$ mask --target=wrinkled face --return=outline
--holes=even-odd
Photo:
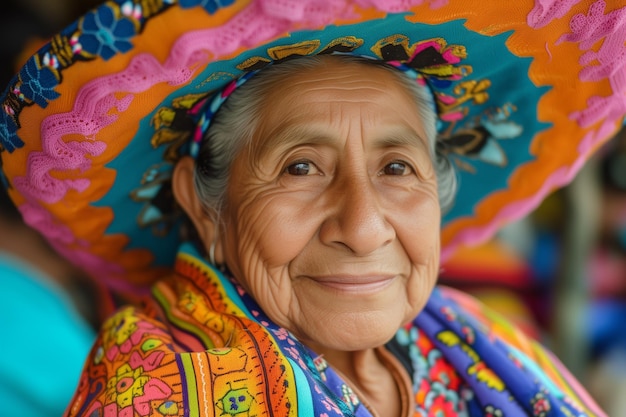
[[[412,319],[424,306],[436,281],[439,263],[439,235],[440,215],[435,174],[420,120],[412,97],[402,89],[395,78],[380,68],[360,64],[342,65],[330,60],[323,68],[293,75],[268,95],[261,123],[250,148],[243,150],[232,167],[220,243],[229,269],[273,321],[291,331],[302,341],[321,353],[330,349],[349,351],[379,346],[388,341],[401,325]]]

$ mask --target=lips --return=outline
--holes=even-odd
[[[397,275],[387,274],[376,274],[374,275],[351,275],[329,276],[308,277],[321,286],[348,293],[371,293],[379,291],[391,284],[395,279]]]

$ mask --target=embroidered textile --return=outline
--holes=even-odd
[[[106,322],[88,360],[68,416],[246,416],[259,415],[319,417],[372,415],[346,382],[320,357],[299,342],[286,330],[272,323],[245,292],[233,281],[205,263],[190,245],[186,245],[178,255],[175,275],[154,285],[153,298],[142,308],[125,307]],[[450,416],[599,416],[603,415],[545,350],[482,308],[476,301],[443,287],[435,291],[423,312],[411,323],[401,329],[386,348],[403,363],[413,383],[415,416],[445,415]]]

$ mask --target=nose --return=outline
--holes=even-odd
[[[324,244],[346,248],[358,256],[365,256],[390,243],[395,237],[395,230],[387,220],[382,205],[382,197],[375,187],[370,178],[366,176],[361,177],[353,176],[336,185],[333,201],[329,203],[332,207],[320,230],[320,238]]]

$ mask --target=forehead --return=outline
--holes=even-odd
[[[333,102],[342,103],[361,103],[370,102],[374,103],[384,101],[389,98],[402,101],[414,107],[414,99],[411,94],[400,81],[400,77],[405,77],[400,71],[362,62],[329,57],[325,58],[310,67],[304,67],[296,71],[284,72],[274,76],[266,92],[267,99],[266,114],[272,113],[274,109],[282,104],[287,105],[295,101],[302,104],[327,103]]]
[[[327,59],[315,67],[308,67],[301,71],[284,74],[280,77],[274,78],[264,93],[264,98],[254,142],[256,146],[268,150],[277,136],[287,136],[295,140],[299,138],[312,136],[312,132],[318,132],[320,136],[338,134],[354,125],[359,125],[366,137],[370,132],[372,137],[382,134],[378,130],[387,131],[397,139],[416,138],[420,142],[417,146],[428,147],[424,131],[424,124],[416,103],[417,98],[406,88],[406,84],[400,81],[401,73],[395,74],[391,70],[368,64]]]

